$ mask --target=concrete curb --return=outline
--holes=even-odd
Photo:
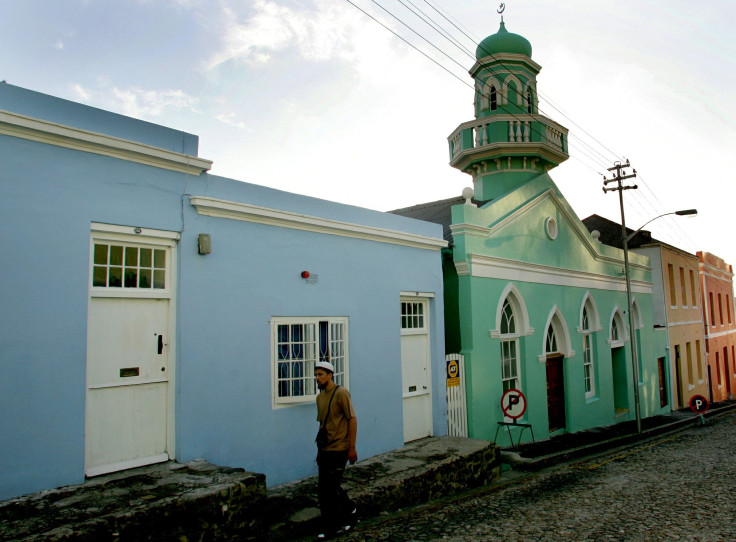
[[[510,465],[513,469],[523,471],[535,471],[564,462],[615,450],[621,448],[659,436],[675,433],[695,424],[701,424],[701,415],[694,414],[667,424],[656,426],[643,430],[640,434],[630,433],[594,442],[581,446],[546,455],[531,458],[523,457],[520,453],[506,450],[501,451],[502,461]],[[727,413],[736,408],[736,404],[728,404],[709,411],[703,414],[702,418],[714,418]]]

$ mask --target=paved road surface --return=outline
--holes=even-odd
[[[455,542],[477,540],[532,541],[736,541],[736,411],[672,435],[659,437],[625,450],[550,469],[495,489],[488,489],[360,523],[354,533],[340,537],[340,541],[421,541],[438,540]]]

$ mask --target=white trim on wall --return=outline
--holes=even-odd
[[[590,289],[600,289],[618,291],[626,291],[625,278],[616,279],[607,275],[559,268],[539,264],[471,254],[470,259],[470,267],[472,271],[472,276],[531,283],[561,286],[569,286]],[[632,291],[637,293],[652,294],[652,283],[640,281],[631,281]]]
[[[407,246],[430,250],[439,250],[446,247],[447,243],[444,239],[375,227],[339,221],[254,205],[202,196],[190,196],[190,202],[201,215],[238,220],[319,233],[328,234]]]
[[[155,167],[191,174],[197,176],[211,168],[212,161],[189,155],[171,151],[133,141],[55,123],[18,114],[0,110],[0,135],[6,135],[85,152],[102,155]]]

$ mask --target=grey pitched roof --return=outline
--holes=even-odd
[[[590,233],[596,230],[600,233],[599,241],[604,244],[618,248],[623,249],[623,244],[621,230],[621,224],[595,214],[581,220]],[[653,238],[650,231],[644,230],[640,230],[633,238],[628,241],[628,248],[635,248],[658,243],[665,244],[658,240]],[[626,229],[627,235],[631,235],[635,231],[627,227]]]
[[[451,217],[451,207],[457,205],[465,203],[465,198],[462,196],[420,204],[409,207],[388,211],[389,213],[399,215],[443,225],[443,236],[450,246],[452,246],[452,235],[450,231]],[[472,202],[477,205],[484,203],[473,199]]]

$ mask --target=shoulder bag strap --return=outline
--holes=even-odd
[[[336,385],[335,387],[328,403],[328,408],[326,412],[324,420],[320,427],[320,428],[324,427],[327,421],[332,400],[333,399],[336,392],[337,388],[339,388],[339,385]]]

